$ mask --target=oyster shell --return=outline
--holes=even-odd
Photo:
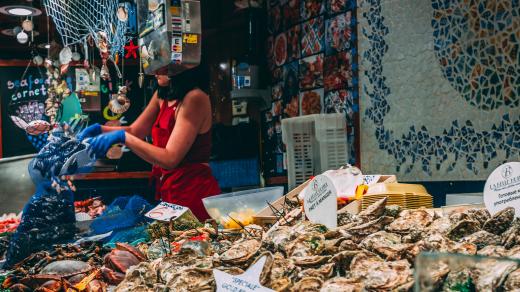
[[[410,264],[405,260],[387,262],[373,256],[368,256],[364,253],[359,253],[352,261],[350,274],[353,279],[362,279],[366,290],[381,290],[386,291],[395,289],[412,281],[412,271],[410,268]]]
[[[510,228],[505,231],[502,235],[502,245],[507,248],[510,248],[518,244],[520,244],[520,219],[516,218],[511,225]]]
[[[298,237],[293,241],[286,247],[286,255],[289,257],[301,257],[317,255],[321,254],[325,247],[325,239],[323,235],[319,233],[313,232],[303,234]]]
[[[283,292],[290,291],[292,284],[291,280],[287,278],[282,278],[280,279],[274,280],[272,284],[267,287],[269,287],[274,290]]]
[[[435,219],[428,228],[427,231],[430,233],[434,232],[442,234],[447,234],[450,230],[452,227],[452,221],[447,217],[442,217]]]
[[[385,214],[385,210],[387,199],[387,197],[384,198],[379,200],[369,206],[364,210],[359,213],[358,216],[361,219],[365,222],[375,220]]]
[[[501,241],[501,237],[492,233],[487,232],[487,231],[482,230],[477,232],[476,232],[461,239],[461,241],[471,243],[476,245],[478,249],[481,249],[489,245],[500,245]]]
[[[453,225],[451,229],[448,231],[447,236],[451,239],[457,241],[464,237],[472,234],[480,230],[480,224],[478,221],[470,220],[462,220]]]
[[[401,206],[397,205],[387,205],[385,208],[385,215],[388,216],[392,217],[397,218],[402,210]]]
[[[366,237],[360,244],[360,246],[368,250],[376,253],[383,256],[388,260],[396,259],[400,259],[405,251],[409,248],[410,244],[402,244],[400,235],[384,231],[380,231]]]
[[[386,226],[392,222],[395,218],[384,216],[377,219],[363,224],[351,227],[349,229],[345,230],[354,237],[352,238],[355,242],[359,242],[363,240],[367,236],[371,234],[375,233],[381,230]]]
[[[302,257],[293,257],[291,258],[295,265],[302,267],[308,267],[317,266],[323,264],[327,262],[331,259],[331,256],[304,256]]]
[[[348,278],[341,277],[338,277],[330,279],[323,284],[321,289],[320,292],[359,292],[363,291],[363,284],[359,281]]]
[[[517,269],[509,274],[503,286],[504,291],[520,291],[520,269]]]
[[[231,247],[220,256],[221,261],[226,264],[236,265],[240,265],[244,264],[254,257],[258,252],[261,246],[261,241],[254,239],[244,240],[235,242]]]
[[[291,239],[291,227],[287,226],[279,226],[275,228],[272,228],[265,233],[264,232],[263,241],[267,246],[268,248],[272,248],[274,250],[283,250],[284,248]]]
[[[491,216],[487,209],[483,208],[472,208],[474,209],[470,209],[465,212],[466,213],[469,215],[470,219],[478,221],[481,225],[482,226],[484,225],[487,220],[491,218]]]
[[[429,274],[420,276],[419,287],[420,291],[438,291],[442,287],[443,281],[447,275],[450,271],[449,266],[444,262],[441,261],[433,263],[431,266],[430,264],[425,270]]]
[[[487,246],[477,252],[478,255],[486,256],[499,257],[506,256],[507,254],[507,252],[505,248],[501,246]]]
[[[332,277],[334,270],[334,266],[336,266],[332,263],[327,264],[321,266],[321,267],[314,269],[312,268],[303,270],[298,274],[298,278],[303,279],[301,278],[310,277],[315,277],[319,278],[323,280],[326,280]]]
[[[286,259],[281,253],[276,253],[273,255],[269,254],[261,274],[260,277],[260,283],[266,287],[270,287],[276,290],[278,289],[273,288],[278,281],[278,285],[281,285],[281,281],[284,279],[291,279],[298,273],[299,269],[294,264],[291,260]],[[289,280],[289,285],[291,281]]]
[[[135,291],[154,291],[146,286],[152,285],[158,282],[156,271],[153,269],[152,265],[148,262],[142,262],[137,265],[130,267],[127,271],[124,280],[115,288],[114,292]]]
[[[483,229],[491,233],[499,235],[506,231],[510,227],[515,215],[515,209],[512,207],[508,207],[498,212],[485,222],[483,226]]]
[[[459,269],[461,270],[450,271],[448,274],[443,284],[442,291],[445,292],[472,291],[475,291],[473,283],[471,277],[471,272],[469,268]]]
[[[408,233],[412,230],[423,230],[430,225],[433,221],[434,217],[430,213],[423,209],[418,209],[414,210],[404,210],[400,213],[399,217],[387,226],[387,231],[395,233],[403,234]]]
[[[167,287],[175,291],[187,291],[213,291],[214,283],[213,273],[212,269],[188,268],[181,271],[173,275],[173,276],[169,282],[167,282]]]
[[[516,262],[508,261],[487,260],[476,264],[474,271],[472,273],[472,277],[475,287],[477,291],[497,291],[498,289],[503,283],[509,274],[518,268],[518,264]]]
[[[314,277],[306,277],[295,283],[291,290],[292,291],[299,292],[303,291],[310,292],[319,292],[323,284],[323,282],[320,278]]]
[[[359,220],[356,216],[345,210],[343,211],[338,211],[337,218],[337,225],[340,226],[346,225],[357,221]]]

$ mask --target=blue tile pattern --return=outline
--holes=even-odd
[[[364,73],[368,82],[361,87],[371,104],[365,111],[366,118],[373,122],[376,128],[375,135],[380,149],[384,150],[396,160],[396,171],[410,173],[418,162],[422,171],[429,175],[445,166],[448,172],[453,171],[458,162],[464,164],[466,168],[477,175],[482,168],[487,169],[490,162],[498,157],[497,151],[504,151],[506,160],[520,156],[520,120],[512,120],[509,114],[504,114],[501,121],[486,131],[477,131],[470,120],[463,121],[457,120],[452,121],[451,127],[443,130],[442,135],[432,135],[426,126],[411,126],[408,132],[397,138],[393,131],[385,128],[385,117],[391,110],[387,98],[391,92],[383,73],[383,58],[388,50],[388,45],[384,40],[390,29],[385,25],[381,4],[382,0],[364,0],[365,5],[369,7],[363,15],[369,25],[361,28],[361,32],[368,41],[369,47],[362,53],[362,57],[368,64]],[[484,85],[475,90],[465,91],[465,87],[476,80],[465,80],[462,72],[453,70],[461,56],[448,57],[452,46],[448,45],[456,42],[456,38],[460,36],[460,30],[468,28],[463,25],[457,30],[452,27],[465,22],[459,18],[443,16],[437,19],[437,14],[452,8],[458,1],[433,0],[432,4],[436,14],[433,17],[432,25],[435,33],[435,49],[441,63],[445,61],[447,65],[443,67],[445,76],[467,101],[484,110],[494,108],[501,105],[518,107],[518,79],[513,83],[516,87],[516,102],[513,98],[508,104],[500,91],[505,89],[489,81],[499,74],[499,68],[486,68],[480,73],[478,81]],[[469,63],[479,58],[471,55],[480,52],[484,55],[484,51],[473,50],[472,52],[464,52],[462,58],[467,58]],[[483,19],[480,25],[489,26],[500,26],[503,21],[495,21],[501,17],[497,14],[494,22]],[[517,10],[511,14],[517,17],[519,10],[518,1],[512,1]],[[517,58],[516,65],[509,64],[510,70],[518,70],[519,63]],[[516,78],[520,78],[519,71],[509,73]],[[517,49],[520,41],[515,39]],[[460,12],[454,11],[453,16]],[[495,1],[501,3],[506,1]]]

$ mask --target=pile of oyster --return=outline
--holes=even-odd
[[[438,252],[505,257],[520,257],[520,221],[514,218],[514,209],[508,208],[492,216],[484,209],[471,209],[446,215],[427,209],[403,210],[396,206],[386,206],[386,199],[382,199],[357,215],[343,213],[338,215],[339,228],[328,230],[325,226],[300,220],[289,226],[276,226],[264,232],[245,232],[240,239],[224,238],[221,234],[208,239],[210,248],[202,251],[193,244],[183,246],[179,252],[150,261],[142,262],[127,271],[124,281],[117,286],[116,291],[215,291],[215,283],[211,269],[218,269],[233,274],[240,274],[261,257],[266,256],[267,260],[260,277],[261,284],[276,291],[412,291],[415,283],[414,273],[416,257],[422,252]],[[421,291],[494,291],[498,290],[511,291],[520,289],[520,267],[515,263],[506,264],[496,261],[491,264],[455,269],[441,262],[429,267],[429,286],[421,286]]]

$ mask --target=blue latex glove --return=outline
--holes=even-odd
[[[112,145],[120,143],[125,143],[126,134],[124,130],[118,130],[99,135],[93,138],[89,142],[89,146],[88,148],[89,154],[94,154],[97,158],[105,157],[107,152]]]
[[[102,129],[100,124],[96,123],[82,130],[77,136],[77,140],[82,141],[86,138],[93,137],[100,135],[102,133]]]

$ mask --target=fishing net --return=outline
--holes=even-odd
[[[51,16],[62,39],[64,46],[70,46],[74,44],[83,44],[89,35],[92,36],[97,44],[99,43],[99,37],[98,32],[104,32],[111,47],[111,54],[122,53],[128,40],[126,35],[127,29],[127,23],[120,21],[117,17],[116,13],[118,6],[118,0],[45,0],[44,4],[47,14]]]
[[[34,252],[50,248],[53,244],[66,242],[72,240],[76,231],[75,222],[74,203],[74,196],[71,191],[57,192],[51,185],[49,181],[38,185],[35,193],[24,207],[20,224],[15,233],[11,236],[9,246],[6,255],[6,261],[3,268],[8,268],[22,260]]]

